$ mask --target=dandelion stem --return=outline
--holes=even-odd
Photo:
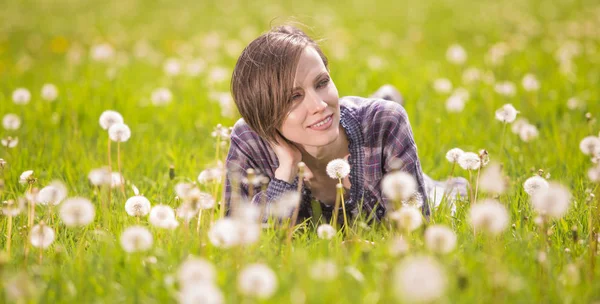
[[[506,120],[503,124],[503,128],[501,140],[501,148],[500,150],[502,154],[504,150],[505,135],[507,123]]]
[[[293,212],[289,227],[288,226],[288,231],[286,241],[289,247],[290,245],[291,247],[291,241],[293,232],[293,228],[295,227],[298,216],[299,215],[300,203],[302,200],[302,190],[303,184],[304,168],[303,166],[299,166],[298,171],[298,182],[297,191],[299,195],[300,199],[300,200],[299,204],[295,206]]]
[[[470,169],[468,170],[469,174],[469,192],[470,204],[473,204],[473,197],[474,199],[472,184],[472,173]]]
[[[336,194],[336,198],[333,211],[332,218],[332,224],[331,224],[337,231],[338,217],[338,211],[340,203],[340,196]],[[337,188],[336,191],[337,193]]]
[[[344,229],[347,233],[349,228],[348,223],[347,216],[345,206],[344,197],[344,190],[342,184],[341,178],[340,177],[339,182],[337,188],[339,189],[338,192],[340,197],[342,208],[344,219]]]
[[[121,190],[124,197],[125,197],[124,178],[123,173],[122,175],[121,162],[120,143],[121,142],[117,142],[117,147],[118,169],[120,177],[121,185]]]
[[[8,221],[7,226],[8,224],[7,233],[7,239],[6,248],[9,260],[10,258],[11,252],[12,226],[12,215],[9,215],[8,217]]]
[[[107,152],[108,165],[110,172],[112,172],[112,168],[111,151],[111,141],[110,137],[108,137]]]
[[[477,201],[478,191],[479,181],[481,170],[481,165],[478,169],[477,175],[475,188],[475,192],[473,202]]]
[[[201,226],[202,212],[204,210],[200,209],[198,213],[198,217],[196,231],[198,235],[199,237],[200,235],[200,228]]]

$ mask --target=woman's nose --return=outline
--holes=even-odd
[[[322,112],[327,106],[327,104],[318,94],[314,93],[309,95],[307,99],[308,99],[309,103],[308,104],[308,108],[311,113],[317,113]]]

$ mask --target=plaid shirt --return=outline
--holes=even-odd
[[[373,214],[379,221],[391,207],[391,203],[381,193],[381,182],[384,175],[393,169],[395,164],[401,163],[400,170],[407,172],[415,178],[421,198],[427,198],[426,188],[432,189],[437,183],[423,174],[407,113],[403,107],[395,102],[382,99],[372,99],[350,96],[340,98],[340,123],[348,135],[350,156],[348,160],[351,167],[349,179],[351,183],[350,199],[345,201],[346,210],[352,217],[363,211],[366,216]],[[252,203],[259,204],[264,200],[268,206],[284,193],[290,191],[297,191],[298,177],[291,183],[274,178],[275,172],[279,165],[276,155],[267,142],[258,136],[241,118],[235,125],[231,134],[231,144],[226,161],[228,170],[225,189],[225,203],[229,206],[232,196],[238,193],[247,199],[249,192],[247,183],[240,183],[239,189],[232,189],[231,174],[239,173],[242,177],[246,177],[246,169],[253,168],[271,179],[265,192],[259,186],[255,186]],[[317,201],[303,184],[299,218],[307,218],[312,216],[311,200]],[[319,202],[324,216],[330,219],[333,207]],[[430,215],[429,205],[425,203],[422,208],[423,214]]]

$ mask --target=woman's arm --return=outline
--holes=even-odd
[[[384,174],[391,171],[399,169],[412,175],[417,183],[417,191],[423,201],[422,210],[423,214],[427,216],[431,213],[427,202],[427,197],[424,179],[416,144],[414,140],[412,129],[405,109],[400,105],[393,102],[385,101],[384,110],[378,111],[376,120],[381,122],[381,133],[383,149],[382,161]]]

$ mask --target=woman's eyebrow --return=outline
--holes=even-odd
[[[314,78],[313,82],[316,83],[314,84],[318,83],[320,78],[325,75],[328,75],[328,72],[325,71],[320,73]],[[303,87],[297,86],[292,89],[293,91],[301,89]]]

